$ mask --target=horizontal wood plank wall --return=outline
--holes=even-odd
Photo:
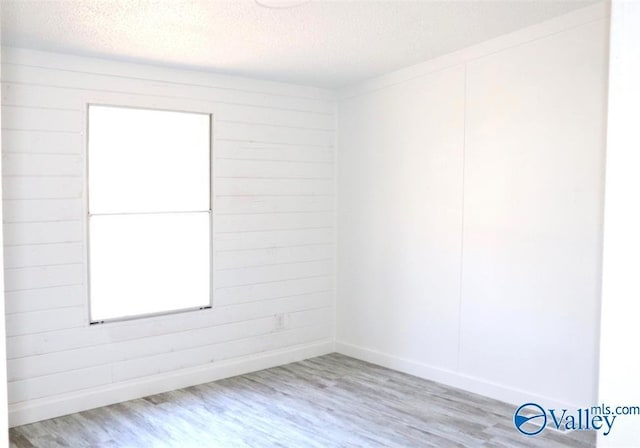
[[[3,49],[2,115],[6,308],[9,396],[13,425],[74,411],[83,392],[95,398],[95,391],[134,381],[143,396],[146,377],[157,384],[160,375],[242,359],[290,349],[299,353],[301,347],[330,347],[334,325],[334,266],[335,262],[334,179],[335,101],[329,92],[311,88],[16,49]],[[141,104],[167,100],[212,110],[215,116],[215,282],[214,309],[89,327],[85,282],[85,242],[83,236],[83,146],[84,100],[91,95],[127,95]],[[46,411],[39,410],[39,403],[47,403]]]

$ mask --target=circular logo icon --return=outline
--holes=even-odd
[[[547,421],[547,416],[545,410],[539,405],[535,403],[527,403],[520,406],[514,413],[514,424],[517,430],[523,434],[529,436],[537,435],[545,429]]]

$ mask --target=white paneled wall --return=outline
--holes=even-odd
[[[338,351],[514,403],[537,401],[546,406],[564,405],[591,406],[596,400],[607,72],[608,10],[602,3],[547,22],[367,83],[345,91],[340,110],[337,336]]]
[[[368,347],[408,359],[418,359],[455,369],[457,360],[458,334],[456,322],[458,318],[462,212],[462,159],[464,127],[464,70],[456,67],[345,101],[341,109],[340,178],[339,253],[340,278],[339,287],[338,341]]]
[[[628,403],[640,403],[640,352],[637,348],[640,332],[638,321],[640,310],[637,254],[640,250],[640,204],[637,199],[640,188],[640,135],[638,131],[638,118],[640,114],[640,27],[640,3],[621,0],[613,0],[611,6],[610,55],[606,176],[606,193],[604,223],[604,247],[601,321],[599,402],[624,406]],[[615,431],[606,436],[599,432],[598,447],[627,447],[640,446],[640,424],[637,415],[617,419]]]
[[[467,64],[467,85],[464,212],[460,358],[460,370],[469,375],[575,405],[596,403],[605,143],[608,20],[600,19],[549,37],[472,61]]]
[[[8,370],[11,421],[14,425],[112,402],[331,351],[334,325],[334,174],[335,104],[330,93],[316,89],[22,50],[4,48],[2,79],[2,138]],[[83,212],[83,179],[84,109],[87,99],[119,104],[121,99],[143,106],[169,105],[178,109],[211,111],[214,115],[215,182],[214,187],[215,235],[214,309],[91,327],[88,323]]]

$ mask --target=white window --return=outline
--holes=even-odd
[[[211,115],[205,114],[93,105],[88,108],[88,213],[87,217],[89,268],[90,319],[92,323],[174,311],[211,307]]]

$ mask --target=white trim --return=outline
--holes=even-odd
[[[91,389],[9,405],[9,426],[13,427],[117,403],[235,376],[327,354],[333,352],[333,340],[323,341],[225,361],[213,364],[184,369]]]
[[[609,17],[610,11],[609,2],[603,1],[525,28],[483,42],[424,62],[389,73],[338,91],[338,98],[342,100],[348,98],[358,96],[398,84],[438,71],[464,64],[469,61],[490,55],[494,53],[571,29],[591,22]]]
[[[550,397],[535,394],[519,389],[496,383],[450,370],[398,357],[377,351],[346,343],[335,341],[335,352],[348,356],[411,375],[461,389],[470,392],[518,406],[527,402],[536,402],[546,408],[574,409],[585,406],[585,403],[580,406],[560,401]]]
[[[133,98],[123,93],[104,93],[85,95],[81,102],[82,114],[82,128],[81,132],[83,144],[82,152],[83,162],[83,184],[82,197],[84,260],[83,284],[86,306],[87,325],[113,323],[198,311],[214,309],[215,304],[215,253],[214,242],[216,215],[214,187],[216,176],[216,147],[215,134],[217,115],[216,106],[204,105],[189,100],[161,98],[163,99]],[[92,320],[91,315],[90,249],[89,239],[90,231],[90,217],[96,214],[89,213],[89,110],[91,105],[120,108],[127,108],[141,110],[163,111],[205,115],[209,116],[209,210],[198,210],[183,212],[178,211],[164,212],[159,213],[209,213],[209,245],[210,251],[209,262],[209,301],[207,305],[148,313],[123,316],[115,318]],[[148,213],[141,214],[159,214],[158,212]]]
[[[339,178],[339,171],[338,167],[339,159],[340,137],[339,127],[340,119],[340,105],[336,102],[334,112],[334,142],[333,157],[332,161],[333,165],[333,226],[334,232],[332,236],[333,246],[333,271],[334,275],[332,288],[333,300],[333,327],[332,332],[334,345],[337,339],[338,329],[338,280],[337,278],[339,270],[338,258],[339,256],[339,249],[338,245],[339,241],[339,190],[338,186]]]
[[[4,446],[8,443],[7,422],[7,408],[8,404],[7,391],[6,333],[5,310],[4,293],[0,302],[0,401],[0,446]],[[3,254],[4,250],[3,236],[3,232],[0,232],[0,290],[4,292],[4,258]],[[0,78],[2,70],[2,60],[3,54],[0,47]],[[0,153],[2,153],[2,131],[0,125]],[[1,117],[2,113],[2,96],[0,96],[0,122],[2,121]],[[0,208],[0,222],[3,222],[3,210]],[[0,172],[2,172],[2,159],[0,156]],[[0,182],[0,197],[2,194],[2,185]],[[3,5],[0,2],[0,11]]]

